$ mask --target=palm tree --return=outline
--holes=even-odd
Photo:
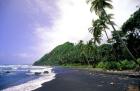
[[[99,19],[95,21],[93,19],[92,23],[92,27],[91,27],[87,30],[89,30],[89,32],[93,35],[94,41],[95,46],[96,44],[100,44],[100,42],[102,34],[101,31],[102,33],[102,26],[100,26],[100,20]]]
[[[90,66],[90,63],[88,59],[88,53],[87,52],[88,48],[87,50],[87,45],[85,45],[83,46],[82,55],[84,56],[86,63],[87,61],[88,66]]]
[[[108,25],[110,25],[110,24],[105,16],[103,12],[100,13],[102,13],[99,17],[100,22],[100,26],[102,26],[102,31],[104,31],[109,42],[109,37],[108,37],[106,29],[110,30],[109,29]],[[113,25],[117,25],[113,22],[115,21],[112,21],[113,18],[113,14],[108,14],[108,18],[111,20],[111,24]],[[114,48],[112,44],[111,45],[111,46],[114,56],[113,56],[116,61],[116,56],[115,58],[116,53]]]
[[[110,4],[111,0],[87,0],[87,3],[91,2],[91,6],[90,11],[92,12],[94,10],[97,16],[98,14],[100,16],[102,12],[103,12],[105,8],[109,8],[112,9],[114,7]]]
[[[106,14],[105,8],[107,8],[112,9],[113,7],[111,4],[112,0],[87,0],[87,2],[91,2],[91,6],[90,11],[92,12],[94,10],[97,16],[98,14],[99,17],[103,14],[103,12],[106,18],[110,24],[114,31],[117,31],[109,18],[107,12]],[[138,62],[137,63],[136,59],[127,47],[123,40],[122,40],[120,35],[117,33],[117,35],[125,48],[130,55],[137,64]]]
[[[94,21],[92,21],[92,27],[89,28],[89,31],[93,34],[94,40],[95,42],[100,43],[98,42],[99,41],[101,36],[99,36],[103,33],[101,32],[104,31],[108,40],[109,40],[109,38],[107,34],[106,29],[109,29],[108,25],[110,24],[105,20],[107,20],[106,17],[105,18],[103,14],[99,17],[100,18]],[[114,57],[113,55],[114,59],[116,59],[115,55],[116,55],[115,51],[112,45],[111,46],[113,51]],[[108,16],[111,20],[113,15],[111,14],[110,14]],[[116,24],[112,21],[111,21],[114,26]],[[95,32],[98,31],[98,33]],[[97,38],[98,40],[97,42]],[[97,34],[99,35],[96,35]]]
[[[104,14],[103,12],[100,17],[99,15],[99,19],[98,19],[100,22],[100,26],[102,27],[102,31],[104,31],[108,40],[109,40],[109,37],[108,37],[106,29],[110,30],[109,29],[108,25],[110,25],[110,24]],[[113,14],[108,14],[108,17],[110,20],[113,19]],[[112,21],[110,22],[114,25],[117,25]]]
[[[82,57],[82,61],[83,60],[88,64],[86,65],[90,66],[89,60],[88,59],[86,50],[88,49],[86,49],[87,47],[83,42],[81,39],[78,44],[80,51],[79,56]],[[81,63],[82,63],[82,62],[81,61]]]
[[[97,60],[95,59],[98,59],[97,47],[94,43],[92,39],[88,41],[87,44],[87,50],[88,58],[89,62],[92,66],[94,69],[96,62],[97,64]]]
[[[111,23],[107,22],[107,18],[103,15],[105,14],[101,14],[101,16],[99,17],[100,18],[95,21],[92,21],[93,25],[92,23],[93,27],[97,27],[95,26],[98,25],[100,28],[101,33],[103,31],[104,31],[108,40],[109,40],[109,37],[108,37],[106,29],[109,29],[108,25],[111,25],[109,24]],[[113,14],[108,14],[108,17],[110,20],[114,18],[113,17],[112,18]],[[112,21],[110,22],[114,25],[117,25]],[[96,24],[97,22],[98,24]],[[94,25],[94,23],[95,23],[95,24]],[[92,30],[93,32],[93,29]]]
[[[78,44],[77,43],[78,47],[78,48],[75,49],[80,49],[80,53],[78,55],[80,59],[80,62],[82,65],[85,58],[83,58],[83,47],[84,45],[83,40],[80,40]]]
[[[102,34],[102,26],[100,26],[100,20],[99,19],[94,21],[93,19],[92,23],[92,27],[89,28],[89,32],[93,35],[93,39],[90,40],[95,40],[93,42],[95,46],[95,48],[94,53],[95,51],[94,56],[94,62],[96,62],[97,61],[99,57],[98,58],[97,48],[98,50],[97,45],[98,44],[100,44],[100,42]]]

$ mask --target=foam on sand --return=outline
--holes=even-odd
[[[54,79],[55,79],[55,73],[50,73],[46,75],[44,75],[34,80],[29,81],[20,85],[10,87],[6,89],[2,90],[3,91],[29,91],[34,90],[42,86],[43,83],[50,81]]]

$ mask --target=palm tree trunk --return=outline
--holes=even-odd
[[[99,58],[98,54],[99,55],[101,55],[97,53],[97,48],[98,50],[96,43],[94,43],[95,45],[95,62],[96,64]]]
[[[111,26],[116,33],[123,45],[129,54],[135,62],[137,64],[140,66],[140,65],[137,61],[136,59],[127,47],[123,40],[122,41],[121,37],[115,28],[114,25],[113,25],[108,17],[108,16],[105,10],[103,8],[103,11],[105,14],[107,18],[107,19],[109,22]]]
[[[116,53],[114,48],[112,44],[111,45],[113,52],[115,60],[116,60],[116,56],[115,58]],[[109,38],[105,29],[104,30],[107,38],[109,41]]]
[[[86,53],[83,54],[83,55],[85,63],[87,63],[88,66],[90,66],[89,62],[87,58]]]
[[[87,63],[88,66],[90,66],[89,60],[87,58],[85,54],[85,59]]]
[[[109,38],[105,29],[104,28],[106,36],[109,41]]]

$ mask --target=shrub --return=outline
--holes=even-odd
[[[109,62],[105,61],[107,62],[99,62],[96,67],[98,68],[109,69],[116,69],[117,67],[116,63],[111,61]]]
[[[105,69],[106,67],[104,63],[105,62],[99,62],[96,67],[98,68],[102,68]]]
[[[117,68],[125,70],[128,69],[133,69],[137,66],[136,65],[133,61],[124,60],[120,62],[120,67]]]
[[[138,58],[137,61],[140,65],[140,58]]]
[[[102,62],[104,61],[99,62],[96,66],[97,68],[108,69],[113,69],[122,70],[133,69],[137,66],[136,65],[133,61],[124,60],[119,62],[113,61],[109,61],[111,62],[106,61]]]

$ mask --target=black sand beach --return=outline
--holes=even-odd
[[[56,79],[53,80],[49,82],[44,83],[42,87],[35,90],[36,91],[140,91],[140,78],[130,78],[126,76],[113,75],[107,74],[97,73],[81,70],[74,69],[62,68],[57,68],[56,67],[55,72],[59,73],[56,75]]]

